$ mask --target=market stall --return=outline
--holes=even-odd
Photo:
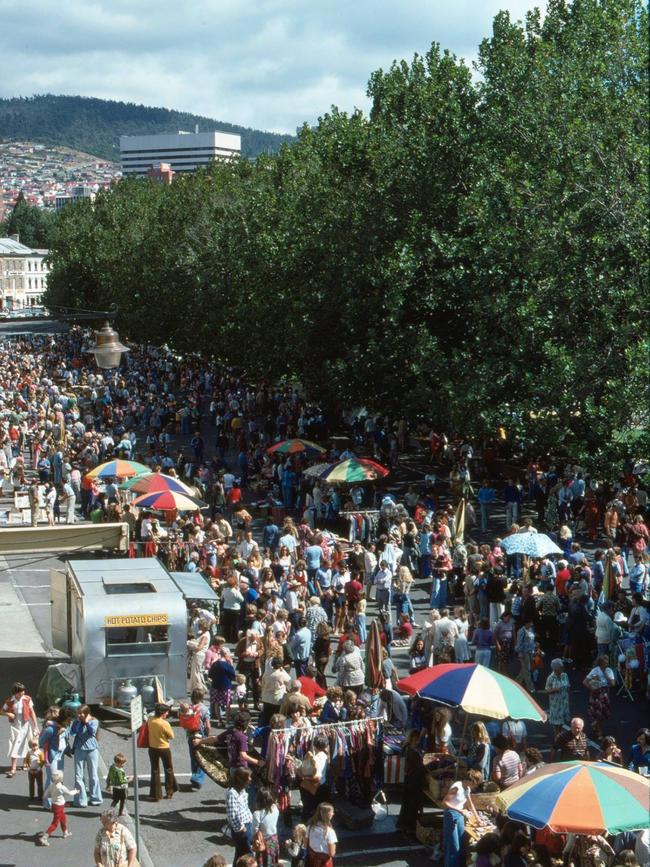
[[[65,571],[53,570],[51,576],[53,642],[55,648],[69,654],[72,661],[80,666],[84,699],[91,705],[127,706],[131,698],[140,693],[148,705],[155,676],[166,696],[185,696],[187,661],[187,599],[213,599],[215,593],[201,577],[201,583],[186,573],[171,575],[156,558],[106,560],[70,560]]]

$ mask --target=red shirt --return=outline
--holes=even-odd
[[[345,595],[348,600],[356,603],[360,598],[363,591],[363,585],[359,581],[352,579],[345,585]]]
[[[313,707],[315,699],[326,695],[326,691],[317,684],[315,680],[305,675],[298,678],[298,679],[301,684],[301,692],[309,701],[311,706]]]
[[[361,640],[358,634],[356,632],[351,635],[347,633],[344,634],[340,637],[336,653],[338,654],[342,653],[344,643],[348,640],[352,640],[358,648],[361,646]]]
[[[566,585],[571,578],[571,572],[567,567],[558,571],[556,577],[556,591],[559,596],[566,596]]]
[[[237,487],[233,487],[228,491],[226,499],[229,504],[236,504],[242,500],[242,494],[241,490]]]

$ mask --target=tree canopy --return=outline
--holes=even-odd
[[[0,236],[18,235],[21,243],[29,247],[48,249],[50,242],[56,217],[54,213],[46,211],[36,206],[29,205],[21,191],[14,206],[4,222],[0,222]]]
[[[218,164],[166,187],[130,179],[61,214],[52,248],[51,303],[90,307],[117,301],[125,335],[208,353],[238,366],[250,376],[274,379],[291,374],[327,403],[364,405],[479,436],[490,435],[500,426],[542,449],[565,450],[593,466],[648,452],[647,383],[644,294],[648,273],[647,12],[639,0],[550,0],[543,22],[535,9],[521,25],[502,12],[495,18],[492,35],[481,44],[475,77],[461,61],[434,44],[427,54],[373,73],[369,82],[370,114],[330,111],[277,153],[250,163]]]

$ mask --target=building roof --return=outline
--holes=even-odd
[[[4,238],[0,238],[0,255],[30,255],[33,253],[32,249],[11,238],[6,237]]]

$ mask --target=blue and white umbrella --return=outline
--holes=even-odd
[[[525,532],[523,533],[517,533],[503,538],[500,544],[502,549],[508,554],[523,554],[530,557],[537,558],[542,558],[552,554],[563,554],[562,550],[546,535],[538,532]]]

